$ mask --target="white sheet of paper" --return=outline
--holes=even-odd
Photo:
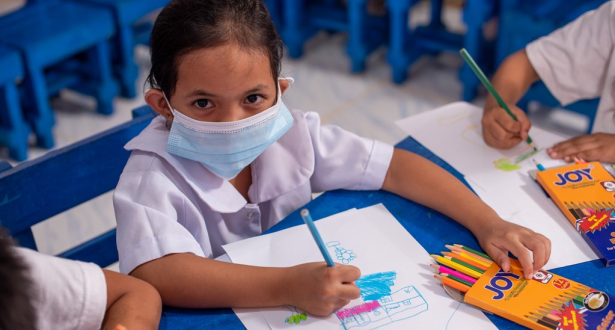
[[[431,151],[447,162],[466,177],[467,181],[472,181],[483,189],[489,191],[503,186],[520,184],[521,177],[526,175],[529,170],[537,168],[531,159],[533,158],[546,167],[564,165],[563,161],[551,159],[544,150],[525,160],[515,163],[519,156],[533,150],[525,141],[512,149],[504,150],[495,149],[486,145],[482,137],[481,124],[482,110],[476,106],[465,102],[455,102],[439,108],[397,121],[396,124]],[[529,132],[539,150],[553,146],[555,143],[565,140],[565,137],[534,127]],[[505,168],[507,163],[509,167],[516,167],[516,170],[506,171],[499,168]]]
[[[353,315],[346,318],[334,314],[328,317],[315,317],[310,315],[298,324],[286,323],[287,318],[298,315],[302,312],[291,307],[283,308],[253,309],[254,313],[261,313],[272,329],[300,328],[311,329],[353,329],[362,330],[378,328],[389,329],[427,328],[432,329],[495,329],[495,327],[480,311],[452,300],[432,276],[434,271],[428,265],[433,262],[427,253],[384,207],[380,205],[361,210],[352,210],[315,222],[326,244],[330,242],[329,250],[335,260],[341,263],[345,260],[361,269],[363,276],[372,275],[377,278],[392,276],[391,272],[395,272],[394,279],[385,286],[389,291],[355,300],[345,307],[340,314]],[[251,265],[285,267],[323,259],[308,229],[303,225],[268,235],[253,238],[224,246],[233,262]],[[373,310],[360,313],[346,309],[358,306],[367,309],[370,303]],[[370,286],[365,284],[363,294],[370,292]],[[250,329],[252,324],[243,323]],[[360,287],[364,284],[357,280]]]
[[[548,270],[598,259],[596,255],[558,208],[547,196],[537,183],[528,176],[525,176],[523,185],[506,187],[489,192],[482,189],[469,180],[470,185],[482,200],[491,207],[504,219],[533,230],[544,235],[551,240],[551,255],[549,261],[543,268]]]

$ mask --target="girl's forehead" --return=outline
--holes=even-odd
[[[245,50],[235,45],[224,45],[218,47],[195,50],[182,57],[178,69],[178,77],[176,91],[181,93],[196,88],[208,91],[213,94],[238,90],[247,90],[256,85],[263,85],[271,87],[274,85],[269,60],[265,53],[251,50]]]

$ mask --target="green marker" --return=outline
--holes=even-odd
[[[504,109],[512,118],[514,121],[518,121],[517,117],[515,116],[506,104],[501,98],[490,82],[475,62],[468,52],[464,49],[459,50],[461,55],[482,83],[496,100],[500,107]],[[538,150],[535,145],[532,139],[528,136],[526,142],[536,151]]]

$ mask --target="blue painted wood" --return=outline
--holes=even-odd
[[[18,161],[24,161],[27,157],[27,142],[30,131],[24,118],[22,112],[16,81],[24,75],[22,62],[19,53],[15,50],[0,46],[0,80],[0,145],[8,147],[10,157]]]
[[[75,89],[88,84],[86,91],[97,99],[99,113],[109,113],[112,109],[110,105],[117,88],[109,73],[100,70],[110,70],[108,65],[109,57],[105,41],[115,33],[112,12],[84,4],[55,0],[30,2],[25,6],[9,14],[0,17],[0,44],[8,45],[20,51],[22,57],[25,74],[22,85],[24,93],[23,104],[26,119],[36,136],[38,145],[45,148],[53,147],[52,127],[54,123],[53,114],[47,98],[57,94],[58,84],[64,81],[67,85],[62,87]],[[62,67],[62,63],[70,58],[84,61],[77,71],[66,72],[67,75],[78,74],[80,80],[66,79],[56,79],[52,91],[48,90],[46,72]],[[89,48],[94,50],[86,52]]]
[[[463,19],[467,29],[464,35],[455,34],[448,31],[442,22],[442,14],[443,0],[437,0],[431,1],[431,20],[429,24],[410,30],[408,26],[409,13],[412,7],[421,1],[414,0],[387,0],[387,6],[390,18],[389,22],[390,28],[389,51],[387,55],[388,61],[392,68],[392,78],[395,83],[402,84],[407,78],[409,67],[423,55],[433,56],[443,52],[452,52],[456,53],[462,48],[466,48],[473,56],[479,65],[484,70],[492,67],[491,62],[492,57],[489,56],[491,44],[483,38],[483,25],[496,15],[496,2],[489,0],[468,0],[463,10]],[[462,67],[459,74],[460,79],[464,86],[463,97],[467,102],[475,97],[479,81],[468,67]]]
[[[9,162],[5,161],[0,161],[0,172],[2,172],[12,168],[12,166]]]
[[[501,0],[500,15],[495,57],[495,63],[498,67],[507,56],[523,48],[529,43],[567,24],[588,10],[598,8],[605,0],[582,1],[574,0],[564,2],[552,0],[545,2],[536,7],[534,1],[525,0]],[[518,106],[527,111],[528,102],[535,101],[550,107],[560,107],[560,103],[554,98],[543,83],[539,82],[533,85],[523,98],[519,101]],[[599,99],[578,101],[564,108],[586,116],[590,122],[587,133],[592,130]]]
[[[349,191],[339,190],[325,193],[306,205],[312,217],[316,220],[353,208],[362,208],[380,203],[384,204],[406,230],[430,253],[439,253],[445,244],[456,243],[478,248],[478,243],[469,231],[451,219],[430,209],[392,194],[382,191]],[[195,310],[164,307],[160,325],[160,329],[168,330],[191,329],[243,329],[243,326],[231,309],[223,309]],[[612,269],[608,269],[598,260],[553,270],[558,274],[593,287],[604,290],[610,294],[615,293],[615,273]],[[448,171],[467,185],[460,173],[412,138],[407,138],[399,143],[396,147],[414,152],[430,160]],[[303,206],[273,227],[268,232],[274,232],[295,226],[303,224],[299,213]],[[487,315],[499,329],[526,329],[514,323],[495,315]]]
[[[0,172],[0,225],[6,227],[13,236],[25,237],[33,225],[111,190],[115,188],[130,153],[122,148],[128,141],[137,135],[147,126],[154,116],[151,111],[148,115],[146,110],[139,110],[143,115],[128,122],[67,147],[52,151],[42,157],[22,163],[8,170]],[[115,245],[115,231],[96,239],[67,252],[63,256],[94,262],[102,266],[117,261],[117,253]]]
[[[283,39],[288,48],[289,57],[298,58],[302,56],[304,43],[318,31],[347,32],[349,36],[347,47],[347,52],[351,60],[351,72],[360,72],[364,70],[366,57],[374,50],[387,42],[388,29],[387,18],[373,16],[367,13],[367,0],[349,0],[344,3],[336,1],[324,0],[314,0],[310,1],[300,0],[282,0],[283,15],[281,19],[284,23],[281,30]]]
[[[133,99],[136,95],[136,90],[135,86],[138,74],[138,69],[134,61],[134,48],[136,44],[136,40],[143,40],[143,33],[150,34],[152,25],[150,24],[140,24],[137,29],[136,25],[137,22],[155,11],[162,9],[171,0],[66,0],[87,3],[107,9],[112,10],[114,15],[116,28],[117,32],[113,39],[113,70],[115,75],[120,82],[122,96]],[[142,29],[147,27],[148,31]]]

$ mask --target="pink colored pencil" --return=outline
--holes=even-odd
[[[466,275],[444,266],[431,264],[430,266],[440,273],[444,273],[456,276],[457,277],[467,281],[473,284],[476,282],[476,279]]]

